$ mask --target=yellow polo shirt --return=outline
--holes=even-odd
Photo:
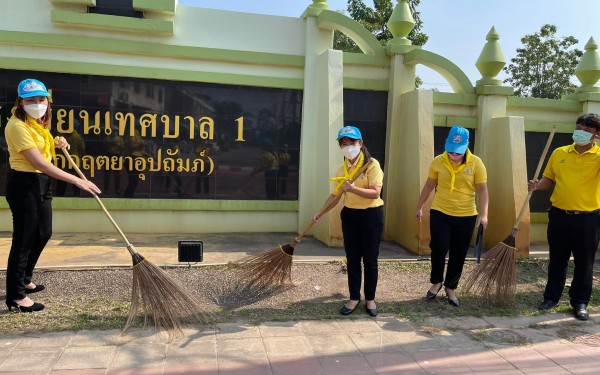
[[[9,155],[9,162],[11,169],[24,172],[34,172],[41,173],[39,170],[35,169],[23,155],[21,151],[37,148],[45,161],[51,162],[52,157],[51,153],[45,151],[45,140],[44,136],[40,134],[30,125],[13,116],[8,122],[5,129],[5,136],[8,147]],[[32,119],[30,121],[36,121]]]
[[[478,215],[475,202],[475,185],[487,182],[487,174],[486,169],[480,158],[472,154],[468,149],[465,156],[466,162],[459,165],[452,163],[447,156],[446,152],[434,158],[431,164],[428,177],[437,181],[436,192],[432,204],[431,209],[437,210],[448,215],[461,217]],[[454,182],[452,187],[452,175],[454,175]]]
[[[552,180],[556,183],[550,199],[554,207],[565,210],[591,211],[600,209],[600,147],[596,144],[589,150],[580,155],[575,149],[575,143],[571,145],[560,147],[554,150],[543,173],[544,177]]]
[[[372,162],[365,172],[358,177],[353,184],[355,187],[364,188],[369,188],[383,185],[383,180],[384,174],[377,159],[371,158]],[[382,206],[385,202],[380,197],[373,199],[364,198],[349,192],[347,192],[343,194],[344,196],[344,206],[349,208],[358,209],[363,209]],[[341,177],[345,176],[344,175],[343,163],[336,172],[336,176]],[[348,173],[352,174],[356,166],[348,164]],[[334,185],[334,190],[338,183],[337,181]]]

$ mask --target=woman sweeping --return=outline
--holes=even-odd
[[[433,190],[436,189],[430,212],[430,232],[431,266],[430,281],[432,285],[425,296],[429,300],[434,300],[444,285],[449,303],[454,306],[460,306],[455,291],[459,282],[478,214],[475,201],[475,194],[479,199],[479,215],[481,225],[485,228],[487,224],[488,201],[487,178],[486,170],[480,158],[472,154],[468,149],[469,131],[461,126],[452,126],[445,144],[445,152],[434,158],[430,166],[428,178],[422,190],[415,215],[416,221],[421,221],[423,206]],[[449,253],[446,274],[444,279],[445,258]]]
[[[12,116],[5,127],[5,136],[8,147],[10,168],[5,195],[13,217],[13,232],[11,248],[8,259],[6,279],[6,305],[10,311],[13,307],[22,312],[32,312],[44,309],[44,305],[33,301],[28,295],[44,290],[44,286],[32,281],[34,268],[52,232],[52,217],[50,179],[52,177],[71,183],[83,190],[97,194],[101,191],[92,183],[72,175],[54,166],[51,162],[55,155],[55,147],[68,149],[69,145],[63,137],[53,139],[49,131],[51,122],[52,114],[48,98],[50,95],[42,82],[34,79],[25,79],[18,86],[18,96],[12,111]]]
[[[338,133],[337,141],[344,157],[343,163],[338,170],[335,180],[340,181],[333,193],[328,198],[323,207],[325,207],[336,198],[337,189],[341,189],[345,192],[344,197],[344,207],[341,212],[342,228],[347,265],[348,283],[350,298],[342,307],[340,311],[341,315],[349,315],[356,309],[360,302],[362,277],[361,260],[364,267],[364,287],[365,309],[369,315],[375,317],[378,313],[375,301],[375,297],[378,279],[378,266],[379,246],[383,230],[383,201],[380,197],[384,174],[377,160],[371,158],[363,142],[361,132],[355,126],[345,126]],[[363,175],[359,176],[352,184],[349,182],[363,165],[371,159],[371,164]],[[317,222],[320,218],[320,214],[315,214],[312,221]]]

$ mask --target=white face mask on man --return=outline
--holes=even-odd
[[[359,155],[361,148],[360,146],[356,145],[350,145],[343,147],[341,150],[342,154],[347,158],[351,160],[355,158]]]
[[[593,135],[592,133],[587,132],[583,130],[578,129],[573,132],[572,138],[577,145],[580,146],[585,146],[591,143],[591,139]]]
[[[38,119],[44,116],[47,110],[47,105],[38,103],[36,104],[32,104],[24,105],[23,108],[26,113],[30,116],[35,119]]]

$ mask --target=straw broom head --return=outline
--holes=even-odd
[[[170,339],[183,336],[182,323],[194,323],[205,324],[215,320],[211,313],[203,312],[198,302],[180,286],[162,269],[144,258],[140,253],[132,252],[133,268],[132,301],[128,318],[122,333],[126,332],[138,317],[138,311],[142,309],[145,328],[150,319],[157,329],[166,329]]]
[[[239,262],[240,266],[242,267],[241,278],[247,281],[249,285],[271,286],[272,285],[282,285],[291,283],[291,270],[294,248],[291,244],[289,244],[262,251],[255,255],[249,256]]]
[[[514,303],[516,290],[516,257],[515,238],[512,232],[506,239],[495,246],[486,253],[481,263],[467,276],[463,285],[467,292],[472,292],[479,295],[493,304],[499,306],[507,306]]]

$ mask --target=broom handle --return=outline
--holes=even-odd
[[[555,128],[553,127],[550,131],[546,144],[539,161],[535,172],[532,179],[537,179],[540,172],[546,155],[552,141],[553,137],[555,133]],[[512,229],[517,229],[520,222],[526,210],[527,205],[532,195],[533,191],[529,191],[527,196],[522,206],[519,214]]]
[[[120,235],[127,245],[127,248],[132,254],[136,252],[132,244],[130,243],[125,235],[112,217],[103,204],[100,199],[95,193],[91,193],[94,198],[105,214],[111,223]],[[66,148],[63,148],[62,150],[69,162],[73,169],[76,171],[80,178],[87,181],[86,177],[75,163]]]
[[[341,197],[344,192],[340,188],[340,192],[338,192],[333,200],[327,205],[322,208],[318,213],[320,216],[326,213],[335,207],[341,198]],[[304,229],[293,241],[298,244],[303,237],[312,227],[315,223],[311,221]],[[370,159],[367,163],[365,163],[352,179],[348,182],[352,183],[361,175],[365,172],[372,162]]]

